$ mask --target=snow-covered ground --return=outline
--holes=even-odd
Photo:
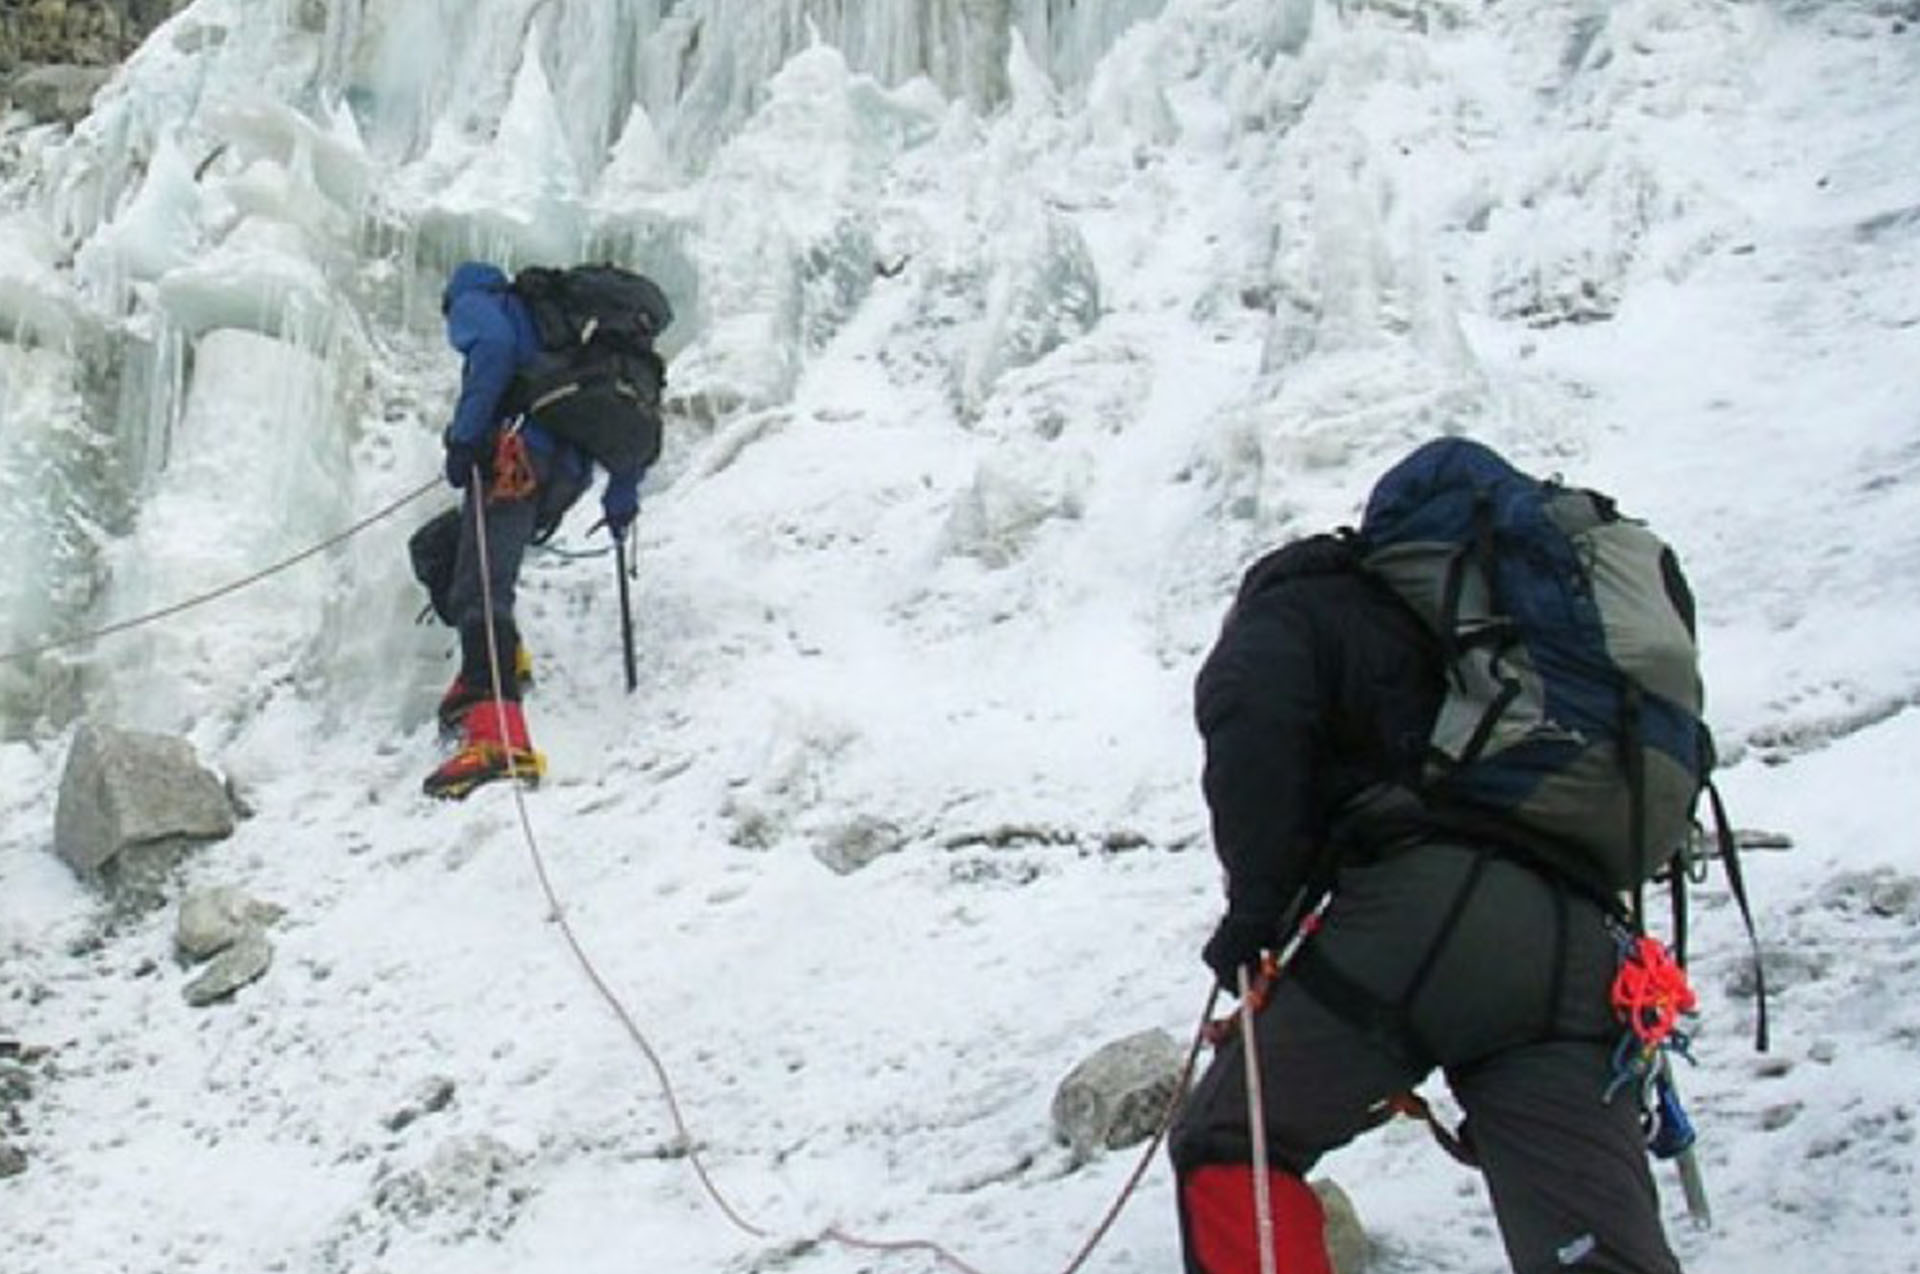
[[[470,22],[417,2],[250,7],[202,0],[153,39],[72,138],[10,122],[0,193],[0,528],[35,547],[0,589],[11,650],[164,607],[295,554],[432,478],[455,369],[431,303],[454,256],[622,243],[676,291],[672,440],[644,495],[632,587],[640,685],[625,693],[611,558],[532,557],[520,615],[538,665],[527,713],[551,773],[523,802],[502,784],[449,807],[420,797],[450,641],[420,626],[403,544],[439,493],[253,589],[0,676],[0,1037],[45,1050],[5,1138],[29,1159],[0,1189],[7,1274],[935,1269],[935,1253],[878,1254],[822,1235],[934,1242],[981,1274],[1064,1269],[1124,1182],[1136,1151],[1077,1162],[1049,1133],[1054,1085],[1099,1044],[1153,1026],[1188,1040],[1209,990],[1197,953],[1218,911],[1187,695],[1241,568],[1280,538],[1354,517],[1374,476],[1419,438],[1464,428],[1531,467],[1608,489],[1680,547],[1702,604],[1710,709],[1735,822],[1792,840],[1746,859],[1773,986],[1773,1053],[1753,1053],[1745,939],[1718,875],[1695,891],[1696,1066],[1682,1071],[1717,1225],[1691,1226],[1669,1167],[1658,1170],[1682,1261],[1701,1272],[1920,1271],[1920,868],[1909,788],[1920,732],[1920,16],[1898,3],[1348,3],[1182,0],[933,82],[882,84],[903,30],[876,26],[780,59],[719,0],[698,59],[707,98],[668,109],[654,80],[599,173],[614,86],[593,81],[596,5],[499,4]],[[269,974],[210,1010],[184,1004],[169,911],[115,925],[49,849],[75,705],[109,724],[185,733],[254,813],[189,863],[184,884],[230,884],[282,907]],[[1480,1186],[1405,1122],[1329,1158],[1390,1272],[1504,1269]],[[1180,1262],[1167,1172],[1155,1164],[1088,1269],[1168,1272]],[[724,39],[768,82],[719,88]],[[845,875],[824,860],[872,842],[894,850]],[[101,349],[123,361],[117,398],[97,381]],[[588,552],[589,502],[559,540]]]

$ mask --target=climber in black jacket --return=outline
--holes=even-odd
[[[1326,1274],[1321,1206],[1304,1179],[1320,1157],[1382,1121],[1389,1101],[1440,1068],[1467,1118],[1465,1134],[1487,1180],[1511,1267],[1524,1274],[1573,1269],[1631,1274],[1677,1274],[1679,1267],[1664,1236],[1635,1099],[1608,1100],[1611,1044],[1620,1036],[1607,999],[1621,948],[1606,905],[1533,865],[1520,849],[1454,830],[1413,791],[1442,688],[1439,654],[1414,615],[1378,581],[1359,573],[1345,541],[1318,535],[1273,552],[1250,569],[1196,683],[1196,717],[1205,745],[1204,791],[1226,880],[1227,908],[1202,956],[1230,992],[1317,899],[1329,898],[1316,927],[1273,983],[1254,1030],[1263,1091],[1267,1182],[1279,1274]],[[1187,1274],[1256,1274],[1259,1261],[1245,1059],[1237,1033],[1190,1092],[1170,1137]]]

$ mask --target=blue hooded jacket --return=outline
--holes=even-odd
[[[465,357],[460,389],[447,440],[480,447],[501,419],[501,408],[518,369],[542,350],[537,331],[527,307],[511,289],[506,274],[490,263],[467,261],[453,269],[443,294],[442,305],[448,342]],[[556,438],[528,420],[522,430],[529,448],[552,456],[562,473],[583,485],[591,478],[592,460],[582,449]],[[641,474],[637,471],[610,475],[601,503],[607,515],[631,514],[637,505],[637,488]]]

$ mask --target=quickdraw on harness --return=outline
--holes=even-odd
[[[499,430],[496,438],[492,468],[493,478],[487,490],[487,500],[494,502],[512,502],[530,497],[537,488],[537,477],[522,434],[516,426]]]
[[[1670,1055],[1676,1054],[1691,1061],[1690,1038],[1680,1026],[1680,1019],[1697,1011],[1697,998],[1683,968],[1658,938],[1621,933],[1621,959],[1609,996],[1615,1014],[1625,1028],[1613,1053],[1613,1072],[1603,1099],[1609,1101],[1625,1088],[1638,1089],[1649,1148],[1656,1157],[1671,1158],[1690,1148],[1696,1138],[1671,1081]]]

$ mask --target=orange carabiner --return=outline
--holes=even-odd
[[[537,479],[525,442],[518,429],[502,429],[496,437],[492,471],[494,476],[486,495],[490,502],[510,502],[530,497],[536,489]]]

